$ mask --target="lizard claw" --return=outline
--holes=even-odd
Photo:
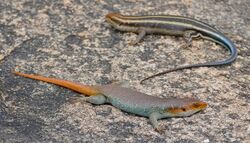
[[[73,104],[80,102],[79,99],[79,97],[71,97],[69,100],[70,103]]]
[[[164,132],[163,128],[158,127],[154,129],[156,130],[155,131],[159,133],[159,134],[163,134]]]
[[[187,43],[183,44],[179,47],[185,49],[190,49],[188,48],[192,46],[192,44],[190,43]]]
[[[139,42],[135,41],[132,41],[128,43],[130,46],[134,46]]]
[[[86,100],[86,97],[71,97],[69,100],[70,103],[73,104],[80,102],[86,102],[87,98]]]

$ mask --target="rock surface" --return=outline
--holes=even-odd
[[[233,0],[202,0],[198,1],[188,0],[171,0],[165,1],[157,0],[153,1],[147,0],[106,1],[102,0],[64,0],[60,1],[54,0],[35,1],[29,0],[2,0],[0,6],[0,142],[127,142],[170,142],[179,143],[186,142],[190,143],[227,142],[250,142],[250,24],[249,14],[250,0],[237,1]],[[165,129],[165,134],[156,133],[146,118],[125,113],[109,105],[95,106],[88,103],[70,102],[71,97],[80,97],[80,95],[69,90],[57,86],[12,75],[11,70],[65,79],[92,85],[97,84],[107,84],[115,80],[121,81],[126,80],[130,82],[132,87],[142,92],[161,97],[195,97],[207,102],[209,106],[205,111],[184,119],[180,118],[165,119],[160,121],[161,126]],[[105,22],[104,17],[108,12],[117,12],[130,15],[164,14],[181,15],[195,18],[215,26],[229,37],[236,44],[239,53],[236,61],[232,65],[219,67],[201,68],[180,71],[167,74],[148,81],[143,85],[138,84],[140,80],[155,73],[180,65],[226,58],[229,52],[212,42],[204,40],[195,40],[192,47],[184,49],[180,46],[185,43],[182,38],[160,35],[149,35],[140,44],[130,47],[129,42],[135,39],[136,35],[132,33],[122,33],[113,29]]]

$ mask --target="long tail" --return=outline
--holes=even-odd
[[[145,81],[152,78],[162,75],[168,73],[179,70],[188,69],[194,68],[197,67],[202,67],[211,66],[209,65],[207,65],[203,64],[205,65],[201,64],[194,64],[190,65],[186,65],[174,68],[175,69],[171,69],[161,72],[158,73],[150,76],[141,80],[140,83],[141,84]],[[210,65],[212,66],[214,66],[214,65]]]
[[[201,24],[202,25],[196,27],[198,32],[199,30],[201,34],[199,36],[204,39],[212,41],[216,43],[229,50],[230,52],[230,56],[227,58],[223,60],[217,61],[212,62],[200,63],[189,65],[179,66],[173,69],[167,70],[150,76],[140,81],[141,84],[146,80],[150,79],[154,77],[158,76],[171,72],[179,70],[195,68],[200,67],[204,67],[217,66],[226,65],[230,64],[236,60],[237,56],[237,51],[236,47],[233,42],[222,33],[208,25],[207,25],[197,21],[191,20],[192,21],[195,23],[194,25],[198,24],[198,23]],[[201,27],[207,27],[203,29],[201,29],[199,28]],[[186,19],[185,17],[184,19]],[[197,23],[195,22],[199,22]]]
[[[155,74],[141,80],[140,83],[141,84],[145,81],[152,78],[168,73],[179,70],[195,68],[200,67],[204,67],[219,66],[223,65],[230,64],[235,61],[235,60],[237,56],[237,50],[235,46],[231,41],[231,40],[226,37],[223,35],[222,35],[218,37],[220,39],[218,40],[214,40],[211,38],[205,38],[207,39],[215,42],[219,44],[228,49],[229,49],[230,53],[231,53],[230,57],[225,60],[213,62],[200,63],[188,65],[180,66],[173,69],[171,69]]]
[[[24,77],[33,79],[43,81],[49,83],[50,83],[64,87],[72,90],[83,94],[86,95],[90,96],[99,94],[100,92],[92,87],[90,86],[83,85],[79,83],[75,83],[70,81],[58,79],[45,77],[37,75],[26,74],[18,72],[14,72],[16,71],[12,72],[16,75],[22,76]]]

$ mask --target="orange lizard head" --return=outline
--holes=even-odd
[[[186,100],[184,99],[182,104],[179,104],[182,106],[174,107],[170,107],[165,109],[166,112],[172,116],[179,117],[185,116],[189,116],[193,114],[206,108],[208,104],[205,102],[195,99],[186,99]]]

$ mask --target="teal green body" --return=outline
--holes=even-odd
[[[114,98],[107,97],[107,102],[111,104],[115,107],[117,107],[117,108],[130,113],[136,114],[142,116],[149,117],[151,113],[156,112],[162,112],[163,114],[164,110],[164,109],[159,107],[155,107],[143,106],[139,106],[133,103],[124,103],[118,99]]]
[[[121,85],[115,84],[109,84],[111,85],[97,86],[93,86],[93,88],[98,90],[103,94],[87,97],[86,96],[85,100],[94,104],[103,104],[108,103],[121,110],[126,112],[131,113],[142,116],[149,117],[149,118],[155,129],[159,130],[159,128],[157,120],[160,119],[170,117],[178,117],[189,116],[205,108],[207,105],[206,103],[201,101],[197,99],[189,98],[160,98],[155,96],[151,96],[137,91],[129,88],[126,85],[125,87]],[[170,109],[178,109],[182,108],[183,109],[194,104],[198,104],[197,108],[191,110],[185,109],[185,111],[177,113],[173,113],[167,111]]]
[[[83,85],[79,83],[75,83],[70,81],[53,78],[49,78],[41,76],[28,74],[18,73],[20,72],[13,72],[17,75],[46,82],[54,84],[65,87],[74,91],[87,95],[89,97],[85,97],[79,98],[85,101],[95,104],[105,104],[107,103],[112,105],[117,108],[127,112],[142,116],[149,117],[149,119],[152,124],[157,131],[160,131],[157,120],[162,118],[171,117],[180,117],[189,116],[207,107],[207,103],[201,101],[197,99],[187,98],[160,98],[155,96],[151,96],[137,91],[133,89],[128,88],[127,85],[119,84],[114,84],[99,86],[91,86]]]

